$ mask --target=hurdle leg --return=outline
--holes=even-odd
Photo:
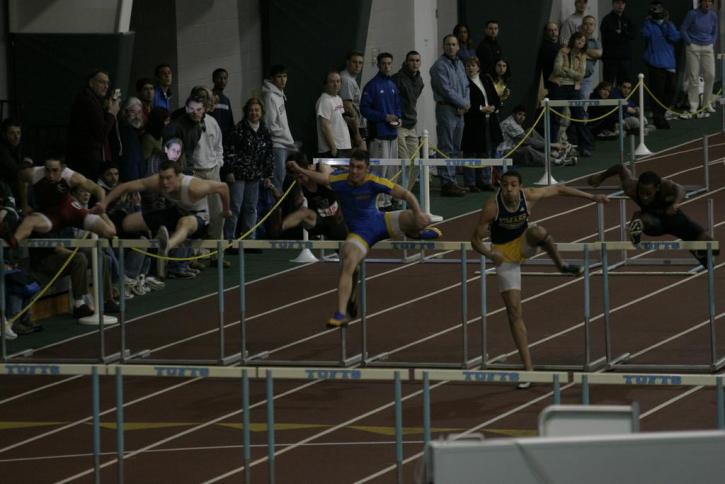
[[[7,354],[5,330],[5,323],[4,319],[6,315],[5,286],[5,275],[4,252],[4,246],[0,244],[0,337],[1,357],[3,362],[7,361]]]
[[[585,405],[589,405],[590,401],[589,388],[589,384],[588,375],[582,375],[582,383],[581,381],[582,389],[582,404]]]
[[[124,414],[123,381],[122,366],[116,366],[115,376],[116,390],[116,443],[117,465],[117,478],[119,483],[124,483],[124,477]]]
[[[397,483],[403,483],[403,441],[402,418],[402,388],[400,372],[396,370],[394,383],[395,389],[395,429],[396,451],[396,463]]]
[[[423,375],[423,426],[424,448],[428,446],[431,440],[431,426],[430,403],[430,389],[429,372],[424,370]]]
[[[274,419],[274,397],[272,371],[267,370],[266,377],[266,390],[267,410],[266,414],[267,420],[267,436],[268,440],[267,444],[268,456],[268,469],[269,477],[268,482],[271,484],[275,484],[275,442]]]
[[[94,365],[92,369],[91,377],[92,381],[92,428],[94,479],[97,484],[101,482],[100,475],[100,458],[101,450],[100,427],[100,397],[98,367]]]
[[[480,332],[481,344],[481,368],[486,370],[487,366],[487,288],[487,278],[485,257],[481,255],[479,258],[480,272],[481,276],[480,283],[480,296],[481,326]]]
[[[465,244],[461,244],[460,254],[461,252],[461,317],[462,339],[462,368],[468,368],[468,346],[467,323],[467,254]]]
[[[249,383],[248,370],[244,369],[242,373],[242,397],[243,419],[243,455],[245,484],[251,484],[251,471],[250,467],[251,461],[251,450],[249,404]]]

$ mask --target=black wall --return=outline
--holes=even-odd
[[[343,2],[332,0],[260,0],[262,20],[263,70],[265,75],[272,64],[283,64],[288,68],[287,101],[287,113],[294,138],[303,141],[307,155],[316,154],[317,144],[315,125],[315,103],[321,92],[325,73],[331,68],[343,69],[347,53],[352,50],[364,51],[372,0],[347,0]]]
[[[37,158],[42,151],[49,148],[62,150],[65,146],[65,127],[69,121],[71,106],[75,97],[87,83],[86,76],[92,68],[103,68],[109,71],[111,82],[110,90],[117,88],[125,89],[128,84],[134,38],[134,33],[119,34],[10,34],[9,45],[12,99],[17,100],[16,113],[24,123],[24,142],[30,149],[31,156]]]

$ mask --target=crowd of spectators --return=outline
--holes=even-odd
[[[27,237],[59,237],[71,227],[103,236],[141,237],[159,240],[159,253],[177,260],[152,265],[150,256],[127,250],[124,274],[119,274],[116,252],[107,251],[103,269],[108,278],[105,310],[118,310],[117,297],[110,289],[121,277],[128,298],[165,288],[164,278],[195,278],[204,265],[188,259],[192,251],[180,243],[188,237],[223,238],[256,237],[255,225],[291,182],[284,165],[288,159],[301,159],[286,110],[287,69],[282,65],[272,65],[260,88],[261,96],[243,100],[227,97],[228,71],[220,67],[211,73],[211,87],[195,86],[178,110],[171,65],[159,64],[151,77],[142,77],[135,82],[135,95],[124,99],[118,90],[111,91],[108,71],[94,69],[72,104],[65,155],[52,152],[36,163],[24,156],[21,121],[14,119],[3,120],[0,136],[0,232],[12,247]],[[661,1],[652,1],[648,16],[638,23],[626,15],[627,0],[612,0],[612,10],[600,22],[587,12],[587,0],[574,0],[575,13],[560,22],[547,22],[537,59],[537,74],[542,94],[552,99],[627,98],[635,82],[632,70],[632,42],[639,34],[645,41],[644,61],[651,90],[666,107],[675,102],[677,71],[683,71],[689,109],[681,117],[708,116],[713,107],[714,51],[718,23],[712,0],[700,0],[677,29]],[[511,90],[512,67],[497,36],[504,25],[493,19],[484,23],[485,37],[476,44],[467,25],[459,24],[442,40],[443,54],[428,68],[435,107],[437,147],[443,155],[488,158],[499,157],[524,140],[513,161],[519,165],[543,165],[545,141],[537,132],[525,139],[526,109],[518,103],[506,120],[498,117],[502,104],[523,101],[523,94]],[[344,69],[326,71],[315,109],[318,157],[346,157],[356,148],[367,149],[373,158],[411,158],[419,148],[417,102],[424,89],[420,52],[409,50],[396,72],[394,55],[384,52],[376,56],[377,72],[364,86],[359,81],[365,54],[355,50],[346,57]],[[569,114],[590,123],[572,123],[573,133],[565,135],[558,116],[552,116],[551,147],[555,161],[563,165],[567,156],[591,156],[595,138],[608,138],[619,130],[638,128],[638,106],[631,101],[626,106],[624,126],[603,107],[572,107]],[[490,169],[456,171],[454,166],[439,167],[442,196],[462,197],[471,192],[495,190],[498,172]],[[75,317],[93,314],[87,279],[88,255],[80,251],[65,272],[71,275]],[[61,249],[37,251],[30,264],[22,251],[10,259],[8,269],[50,275],[68,251]],[[655,103],[652,108],[653,126],[659,129],[670,128],[665,108]],[[8,336],[37,330],[25,317],[6,329]],[[677,65],[674,48],[679,41],[685,43],[686,65]],[[280,220],[266,237],[300,224],[300,220],[284,223]],[[317,216],[329,218],[334,201],[325,201]],[[382,196],[378,203],[381,210],[397,209],[390,199]],[[235,123],[232,106],[243,105],[243,118]],[[698,96],[698,77],[703,72],[705,94]],[[287,213],[300,208],[299,192]],[[309,220],[309,209],[296,218]],[[307,186],[302,193],[309,196],[315,189]],[[17,297],[5,316],[16,310]],[[417,175],[411,172],[411,187]]]

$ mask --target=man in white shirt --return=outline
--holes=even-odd
[[[351,152],[351,140],[347,124],[343,117],[344,107],[343,102],[338,94],[341,86],[341,78],[338,71],[329,71],[325,79],[324,90],[316,104],[317,133],[318,141],[318,153],[320,157],[347,157]]]

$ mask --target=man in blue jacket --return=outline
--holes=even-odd
[[[360,104],[361,113],[368,120],[368,145],[370,156],[374,158],[397,158],[398,148],[398,128],[400,124],[401,109],[400,104],[400,94],[397,86],[391,75],[393,67],[393,56],[385,51],[377,56],[377,63],[379,71],[363,88]],[[378,208],[384,211],[393,210],[391,196],[387,194],[380,194],[378,201]],[[381,176],[385,178],[392,178],[397,168],[393,166],[386,166],[381,171]]]
[[[653,93],[662,104],[669,106],[673,99],[676,91],[676,63],[674,46],[680,39],[680,34],[673,24],[669,19],[669,14],[664,8],[661,2],[653,1],[650,8],[649,14],[642,27],[641,34],[646,44],[643,58],[648,68],[648,82]],[[670,125],[665,118],[665,108],[655,101],[652,107],[654,123],[657,129],[670,129]]]

